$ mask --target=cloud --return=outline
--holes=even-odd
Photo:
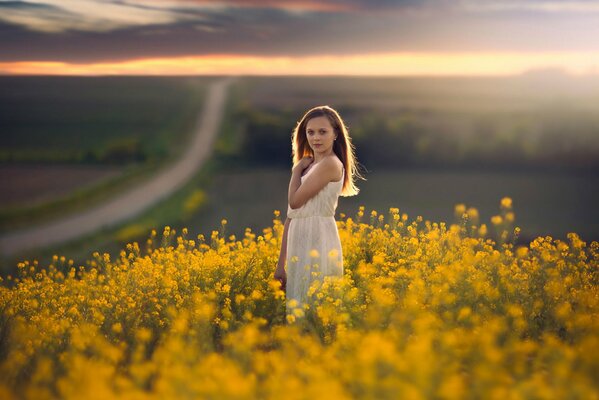
[[[502,9],[497,4],[517,4],[513,1],[471,0],[414,0],[394,1],[338,0],[316,1],[233,0],[216,2],[201,0],[41,0],[33,2],[0,0],[0,61],[60,61],[78,63],[109,62],[154,58],[214,55],[238,55],[276,57],[294,57],[336,55],[360,55],[402,52],[482,52],[599,51],[599,29],[595,13],[546,11],[537,10],[557,2],[542,1],[518,2],[536,5],[536,10]]]
[[[342,2],[336,1],[300,0],[234,0],[222,1],[200,0],[174,0],[174,2],[190,5],[202,8],[214,9],[247,8],[267,8],[285,10],[291,12],[342,12],[355,10],[355,8],[351,1]],[[160,0],[137,0],[135,1],[149,4]]]
[[[579,13],[599,13],[599,3],[595,0],[567,1],[527,0],[529,1],[515,0],[468,0],[462,2],[461,6],[467,11],[482,12],[514,12],[558,13],[562,14]]]
[[[379,0],[375,1],[361,0],[248,0],[171,0],[170,3],[176,3],[192,5],[203,8],[217,9],[248,8],[267,8],[284,10],[295,13],[302,12],[364,12],[382,10],[395,10],[411,8],[421,8],[433,4],[439,5],[450,0]],[[160,2],[163,0],[131,0],[139,3],[150,4]]]
[[[32,3],[21,1],[0,2],[0,8],[4,11],[0,15],[0,20],[19,25],[31,30],[49,33],[59,33],[69,30],[103,32],[127,27],[154,24],[167,24],[175,22],[182,17],[165,9],[155,9],[127,4],[123,2],[100,2],[96,0],[44,0],[36,3]]]
[[[224,1],[198,0],[39,0],[35,2],[17,1],[0,1],[0,7],[5,10],[0,16],[0,20],[23,26],[30,30],[51,33],[58,33],[70,30],[98,32],[104,32],[128,27],[175,23],[188,20],[202,20],[205,13],[215,15],[235,13],[239,10],[276,10],[300,17],[321,13],[338,14],[359,12],[364,13],[403,9],[420,9],[430,2],[425,0],[381,1],[372,2],[353,0],[330,0],[326,1],[312,0],[230,0]]]
[[[68,0],[4,1],[0,0],[0,20],[21,26],[31,30],[49,33],[57,33],[69,31],[105,32],[139,26],[166,25],[187,21],[206,23],[202,30],[218,29],[211,25],[211,18],[227,15],[238,16],[240,11],[266,15],[271,11],[304,20],[324,15],[342,16],[353,15],[362,18],[372,18],[391,17],[407,19],[430,15],[442,20],[445,15],[491,14],[511,13],[522,14],[533,12],[538,13],[566,13],[583,14],[591,12],[599,12],[599,5],[596,1],[502,0],[379,0],[375,1],[361,0],[200,0]],[[261,24],[268,25],[274,21],[262,20]]]

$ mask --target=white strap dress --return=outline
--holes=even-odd
[[[287,236],[286,275],[287,273],[286,294],[287,314],[291,314],[294,308],[303,308],[303,304],[310,303],[308,291],[313,281],[317,279],[322,283],[325,276],[343,277],[343,257],[340,239],[335,219],[335,212],[342,189],[345,174],[344,167],[341,180],[330,182],[318,193],[299,208],[293,210],[288,203],[287,217],[291,219]],[[314,170],[314,166],[299,180],[303,183],[308,175]]]

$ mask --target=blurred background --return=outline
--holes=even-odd
[[[324,103],[338,110],[348,126],[365,181],[358,180],[359,196],[339,198],[337,219],[353,217],[363,205],[367,221],[372,210],[385,214],[395,206],[411,220],[419,216],[432,222],[457,223],[456,204],[477,208],[480,222],[491,227],[502,197],[510,197],[523,244],[542,234],[564,239],[568,232],[576,232],[586,241],[599,240],[599,5],[592,1],[292,1],[259,1],[139,0],[118,2],[41,0],[36,2],[0,1],[0,245],[3,275],[15,270],[16,262],[26,259],[48,265],[56,254],[83,265],[94,250],[116,256],[126,244],[137,240],[142,248],[153,230],[188,228],[188,238],[203,234],[208,242],[213,231],[242,238],[247,229],[260,236],[279,210],[284,222],[291,165],[291,131],[307,109]],[[126,204],[128,192],[154,180],[166,169],[194,158],[199,163],[179,188],[155,187],[147,192],[148,206]],[[89,222],[75,218],[116,199],[128,213],[104,217],[104,222],[70,238],[68,232]],[[212,115],[214,141],[205,141],[206,158],[190,152],[190,143],[212,131],[201,123]],[[230,75],[236,79],[224,88],[222,102],[213,88]],[[34,239],[50,234],[54,242]]]

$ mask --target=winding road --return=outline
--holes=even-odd
[[[14,255],[25,250],[39,248],[66,242],[133,218],[181,188],[207,160],[211,153],[223,117],[228,87],[237,78],[229,77],[215,81],[210,85],[207,97],[197,123],[195,132],[188,147],[176,163],[170,165],[144,182],[121,193],[107,202],[86,210],[37,226],[24,229],[0,236],[0,253],[4,256]]]

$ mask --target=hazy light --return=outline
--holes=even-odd
[[[559,69],[571,74],[599,74],[599,52],[500,53],[490,52],[488,53],[400,53],[369,55],[291,57],[272,57],[237,55],[218,55],[144,59],[113,63],[80,64],[60,62],[16,62],[0,63],[0,74],[97,75],[198,75],[204,74],[217,75],[364,75],[407,76],[412,75],[435,76],[459,76],[509,75],[518,74],[533,69]]]

